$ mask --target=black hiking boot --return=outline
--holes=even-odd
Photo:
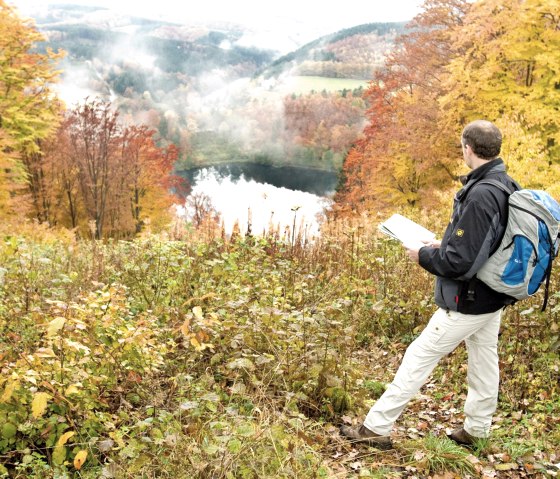
[[[450,433],[447,437],[460,445],[469,446],[473,446],[477,441],[483,439],[473,436],[465,431],[464,428],[458,428]]]
[[[348,439],[352,442],[365,444],[384,450],[392,449],[392,442],[389,436],[382,436],[368,429],[363,425],[354,427],[346,426],[341,426],[340,431],[341,435]]]

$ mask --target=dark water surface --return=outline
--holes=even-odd
[[[230,177],[232,181],[236,181],[243,177],[248,180],[253,180],[259,183],[265,183],[280,188],[284,188],[306,192],[321,196],[332,196],[337,186],[338,178],[337,173],[321,170],[289,166],[273,166],[246,162],[242,163],[234,163],[201,168],[195,168],[177,173],[187,179],[193,186],[202,170],[211,169],[221,176]]]

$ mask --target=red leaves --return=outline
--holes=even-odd
[[[173,144],[164,149],[157,146],[154,137],[155,131],[144,125],[121,126],[111,104],[100,100],[92,100],[67,113],[67,117],[54,138],[43,146],[44,156],[34,168],[42,179],[42,184],[35,188],[34,195],[38,220],[80,229],[83,235],[88,235],[89,223],[93,224],[93,235],[97,238],[109,236],[130,236],[140,232],[146,224],[167,215],[175,195],[181,195],[186,189],[184,182],[171,173],[179,151]]]

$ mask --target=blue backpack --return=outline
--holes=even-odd
[[[505,231],[498,247],[476,274],[477,278],[494,290],[508,295],[518,300],[524,299],[535,294],[543,282],[545,283],[543,310],[544,312],[548,300],[549,284],[553,261],[558,254],[559,238],[560,206],[548,193],[538,190],[521,189],[513,192],[505,185],[496,180],[480,180],[477,184],[490,184],[499,188],[508,195],[508,219]]]

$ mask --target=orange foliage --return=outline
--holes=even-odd
[[[288,144],[292,141],[297,145],[308,147],[320,151],[332,150],[337,153],[346,152],[359,134],[362,128],[364,103],[362,99],[354,97],[350,91],[344,96],[339,93],[331,94],[324,92],[322,93],[311,93],[307,95],[286,97],[284,101],[284,113],[286,134],[292,137]]]
[[[455,178],[460,156],[456,146],[459,133],[454,126],[448,127],[442,121],[438,99],[442,94],[442,80],[446,74],[445,67],[458,52],[453,50],[450,33],[459,26],[469,4],[463,0],[428,0],[424,6],[426,10],[415,18],[409,26],[410,32],[398,38],[395,50],[388,56],[384,67],[377,71],[365,95],[369,105],[367,112],[368,124],[364,130],[364,138],[356,144],[347,157],[344,166],[345,185],[337,194],[336,200],[341,211],[355,211],[412,206],[432,206],[439,201],[431,192],[433,188],[446,187]]]
[[[92,223],[95,238],[111,236],[126,237],[139,233],[149,224],[160,227],[169,221],[169,209],[177,199],[171,189],[178,195],[184,193],[182,181],[171,173],[177,157],[177,148],[173,145],[163,149],[156,145],[153,130],[144,125],[122,127],[118,121],[118,115],[107,102],[96,100],[86,103],[68,112],[56,135],[42,145],[43,154],[29,159],[28,168],[31,177],[30,188],[36,218],[40,221],[77,229],[86,236]]]

